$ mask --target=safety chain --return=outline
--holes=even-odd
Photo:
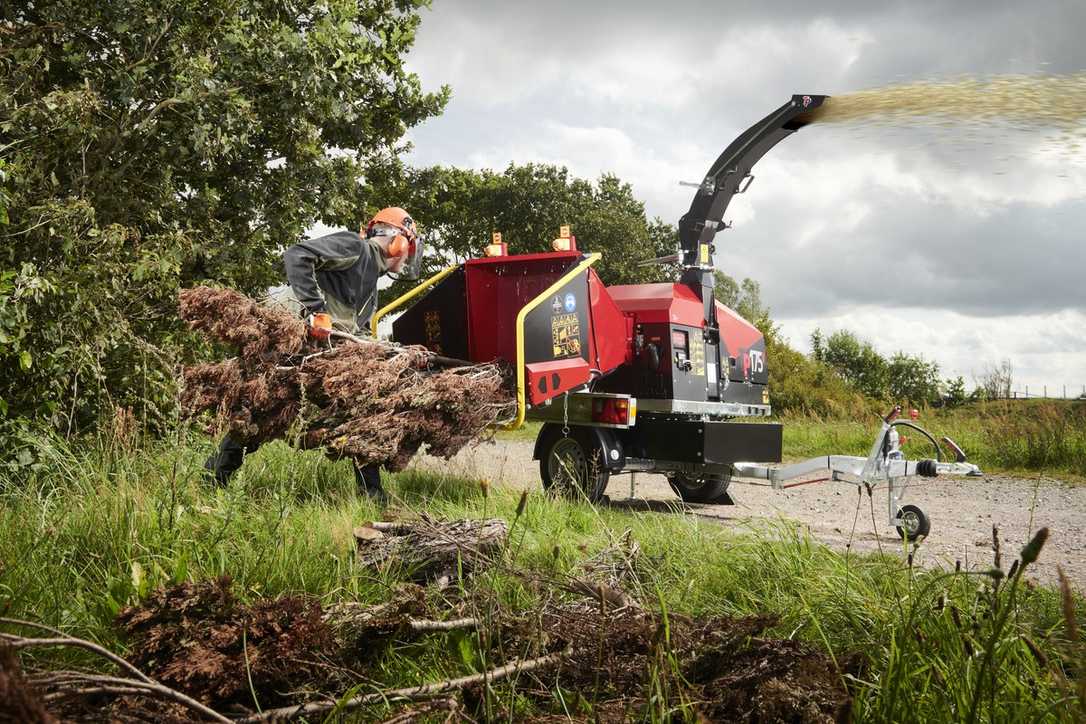
[[[568,403],[569,393],[565,392],[563,395],[563,425],[562,432],[564,437],[569,437],[568,414]]]

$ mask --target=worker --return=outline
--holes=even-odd
[[[274,303],[292,308],[305,317],[310,336],[317,339],[327,339],[332,328],[353,334],[367,334],[376,307],[378,278],[385,273],[399,274],[407,278],[417,278],[423,248],[414,221],[403,208],[389,207],[378,212],[367,225],[364,234],[344,230],[295,244],[284,252],[284,261],[288,288],[272,299]],[[253,452],[227,434],[222,440],[218,452],[207,460],[205,467],[219,485],[225,485],[242,463],[246,453]],[[375,465],[356,467],[355,472],[360,492],[383,504],[388,498],[381,486],[379,466]]]

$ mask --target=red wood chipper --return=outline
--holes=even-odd
[[[750,169],[770,148],[806,124],[805,115],[824,102],[826,95],[797,95],[736,138],[712,165],[679,223],[680,247],[676,256],[658,260],[682,265],[678,282],[607,287],[592,267],[601,255],[582,252],[564,226],[553,252],[510,256],[498,237],[485,256],[444,270],[377,312],[374,322],[411,302],[391,325],[395,342],[422,345],[443,356],[476,362],[505,361],[516,373],[517,427],[529,418],[543,422],[534,447],[544,485],[599,501],[612,474],[641,471],[663,473],[684,502],[731,504],[728,487],[733,477],[761,479],[780,489],[789,481],[818,471],[829,472],[827,479],[863,485],[887,484],[889,521],[909,540],[928,533],[928,518],[918,507],[899,505],[908,481],[916,475],[980,474],[955,444],[944,438],[955,462],[942,462],[939,443],[923,429],[935,448],[934,460],[905,461],[898,444],[897,426],[916,424],[888,414],[867,457],[825,456],[779,468],[782,453],[782,425],[764,420],[771,413],[765,341],[758,329],[714,299],[714,240],[732,196],[746,191],[754,179]]]

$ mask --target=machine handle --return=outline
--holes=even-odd
[[[513,430],[520,428],[524,423],[527,407],[525,389],[525,340],[524,329],[525,319],[528,313],[547,300],[574,277],[587,269],[601,258],[601,254],[597,252],[586,255],[578,264],[568,270],[557,280],[521,308],[516,316],[516,391],[517,415],[513,422],[503,428]]]

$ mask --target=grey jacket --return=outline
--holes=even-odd
[[[379,245],[374,241],[364,239],[356,232],[344,230],[296,244],[283,253],[287,280],[296,298],[306,310],[313,313],[325,311],[331,314],[337,325],[352,331],[367,331],[377,303],[377,280],[387,269],[387,264]]]

